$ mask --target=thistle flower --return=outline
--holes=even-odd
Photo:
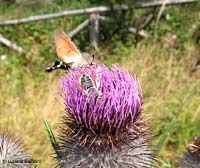
[[[29,159],[29,155],[28,154],[23,148],[23,146],[20,141],[7,133],[8,132],[0,128],[0,167],[3,168],[27,168],[31,167],[30,163],[27,163]]]
[[[200,136],[194,138],[194,142],[192,142],[192,143],[188,145],[187,152],[185,152],[180,162],[180,163],[179,167],[182,168],[199,168],[200,166]]]
[[[141,121],[141,114],[143,98],[141,88],[139,82],[136,77],[132,78],[131,76],[115,66],[108,68],[104,64],[96,65],[97,64],[86,67],[80,67],[72,69],[68,72],[68,76],[61,78],[60,94],[62,95],[66,106],[66,114],[63,118],[60,136],[60,147],[56,152],[58,155],[59,165],[71,168],[91,168],[95,167],[110,168],[110,167],[115,168],[121,167],[125,168],[132,167],[151,167],[153,162],[152,147],[148,145],[149,136],[145,123]]]

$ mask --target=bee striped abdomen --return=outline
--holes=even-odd
[[[102,95],[100,91],[96,88],[96,84],[89,75],[82,75],[79,79],[80,86],[81,86],[83,90],[87,93],[89,99],[90,95],[91,96],[95,99],[95,103],[99,98],[101,98]]]
[[[96,86],[94,86],[94,82],[93,81],[89,75],[82,75],[80,79],[80,84],[84,90],[88,91],[88,92],[92,90],[94,90],[92,89]]]

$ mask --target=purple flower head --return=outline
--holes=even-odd
[[[62,122],[61,131],[59,135],[60,145],[56,151],[58,160],[58,164],[62,167],[77,168],[91,168],[95,167],[110,168],[117,168],[121,167],[126,168],[134,167],[137,168],[144,167],[151,168],[154,160],[153,153],[153,149],[147,142],[151,137],[146,128],[146,123],[142,122],[141,118],[142,102],[143,101],[142,94],[139,82],[136,77],[132,78],[129,74],[114,66],[109,68],[102,64],[99,65],[95,64],[87,67],[80,67],[69,70],[68,75],[65,77],[61,78],[60,92],[65,102],[67,114],[64,115]]]
[[[62,85],[60,87],[61,95],[63,96],[67,111],[71,117],[75,120],[76,124],[89,130],[97,134],[111,133],[113,135],[117,133],[134,124],[141,112],[142,106],[142,95],[140,86],[139,82],[136,77],[132,78],[129,74],[123,71],[115,66],[109,68],[102,64],[100,65],[95,64],[87,67],[80,67],[70,70],[66,77],[61,78]],[[84,76],[86,81],[84,82]],[[88,84],[88,88],[86,88]]]

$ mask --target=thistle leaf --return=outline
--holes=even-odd
[[[59,146],[56,140],[52,130],[50,126],[48,121],[45,119],[44,120],[45,128],[46,128],[49,138],[53,148],[54,148],[55,152],[57,150]]]

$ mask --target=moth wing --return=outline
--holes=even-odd
[[[54,32],[54,42],[55,40],[57,54],[61,61],[63,61],[65,63],[76,62],[80,60],[81,58],[81,54],[80,52],[74,43],[70,40],[62,29],[56,29]]]

